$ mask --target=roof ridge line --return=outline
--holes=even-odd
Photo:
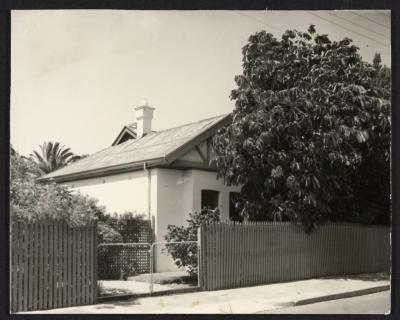
[[[165,132],[166,131],[176,129],[182,127],[187,126],[204,121],[205,121],[220,117],[226,116],[230,113],[224,113],[226,114],[222,114],[208,118],[199,120],[197,121],[192,122],[181,125],[180,125],[166,129],[165,129],[158,131],[154,131],[157,133]]]
[[[158,131],[153,131],[146,135],[140,138],[131,139],[124,142],[118,145],[124,144],[124,143],[129,141],[130,142],[129,144],[132,144],[147,136],[149,136],[153,133],[160,133],[179,128],[195,124],[196,123],[197,123],[210,120],[215,118],[228,116],[230,114],[229,113],[223,114],[222,114],[208,118],[192,122],[181,125]],[[124,147],[128,147],[128,144]]]

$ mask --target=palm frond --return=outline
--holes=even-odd
[[[47,173],[51,172],[55,170],[63,167],[69,163],[76,160],[79,156],[74,155],[70,148],[63,146],[58,142],[45,142],[40,146],[40,152],[34,151],[31,155],[32,160],[37,164],[42,172]]]

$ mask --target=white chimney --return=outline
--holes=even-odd
[[[152,125],[151,127],[153,116],[153,111],[155,108],[148,106],[148,102],[145,98],[144,100],[142,100],[139,106],[135,108],[136,121],[137,125],[136,134],[137,132],[137,138],[140,138],[149,133],[152,131]]]

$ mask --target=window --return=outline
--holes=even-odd
[[[236,203],[239,196],[239,193],[237,192],[230,192],[229,195],[229,217],[231,221],[243,221],[243,217],[240,216],[240,210],[236,207]]]
[[[201,193],[201,207],[202,209],[205,208],[205,207],[213,210],[218,207],[219,199],[219,192],[214,190],[202,190]]]

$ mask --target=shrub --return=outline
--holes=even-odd
[[[102,221],[98,222],[97,232],[98,238],[98,243],[114,243],[123,242],[123,240],[121,234],[111,226]]]
[[[36,183],[36,178],[40,176],[40,171],[35,163],[30,159],[20,155],[14,150],[12,150],[10,168],[11,173],[10,190],[10,215],[11,221],[61,220],[73,225],[83,225],[94,220],[102,220],[105,216],[105,208],[97,204],[97,200],[81,194],[72,192],[65,186],[59,185],[55,183],[47,184]]]
[[[151,228],[149,220],[147,220],[145,214],[138,214],[135,212],[126,212],[118,216],[115,212],[113,216],[109,216],[106,223],[120,233],[123,241],[120,242],[146,242],[150,243],[152,239],[151,238]]]
[[[101,246],[98,251],[99,269],[99,277],[102,279],[114,279],[127,280],[128,276],[133,276],[145,270],[137,262],[142,259],[148,259],[147,247],[105,246]],[[99,223],[99,242],[105,243],[122,242],[138,242],[147,243],[151,242],[151,229],[148,220],[145,219],[145,215],[139,215],[134,212],[126,212],[120,215],[117,214],[106,216],[104,222]]]
[[[187,220],[188,226],[184,226],[168,225],[167,230],[167,234],[164,239],[168,242],[197,241],[198,228],[205,223],[220,221],[220,213],[218,209],[213,210],[209,209],[204,209],[199,212],[189,213],[189,219]],[[166,244],[166,251],[173,259],[175,264],[180,268],[184,267],[190,276],[196,276],[198,273],[198,267],[197,244]]]

